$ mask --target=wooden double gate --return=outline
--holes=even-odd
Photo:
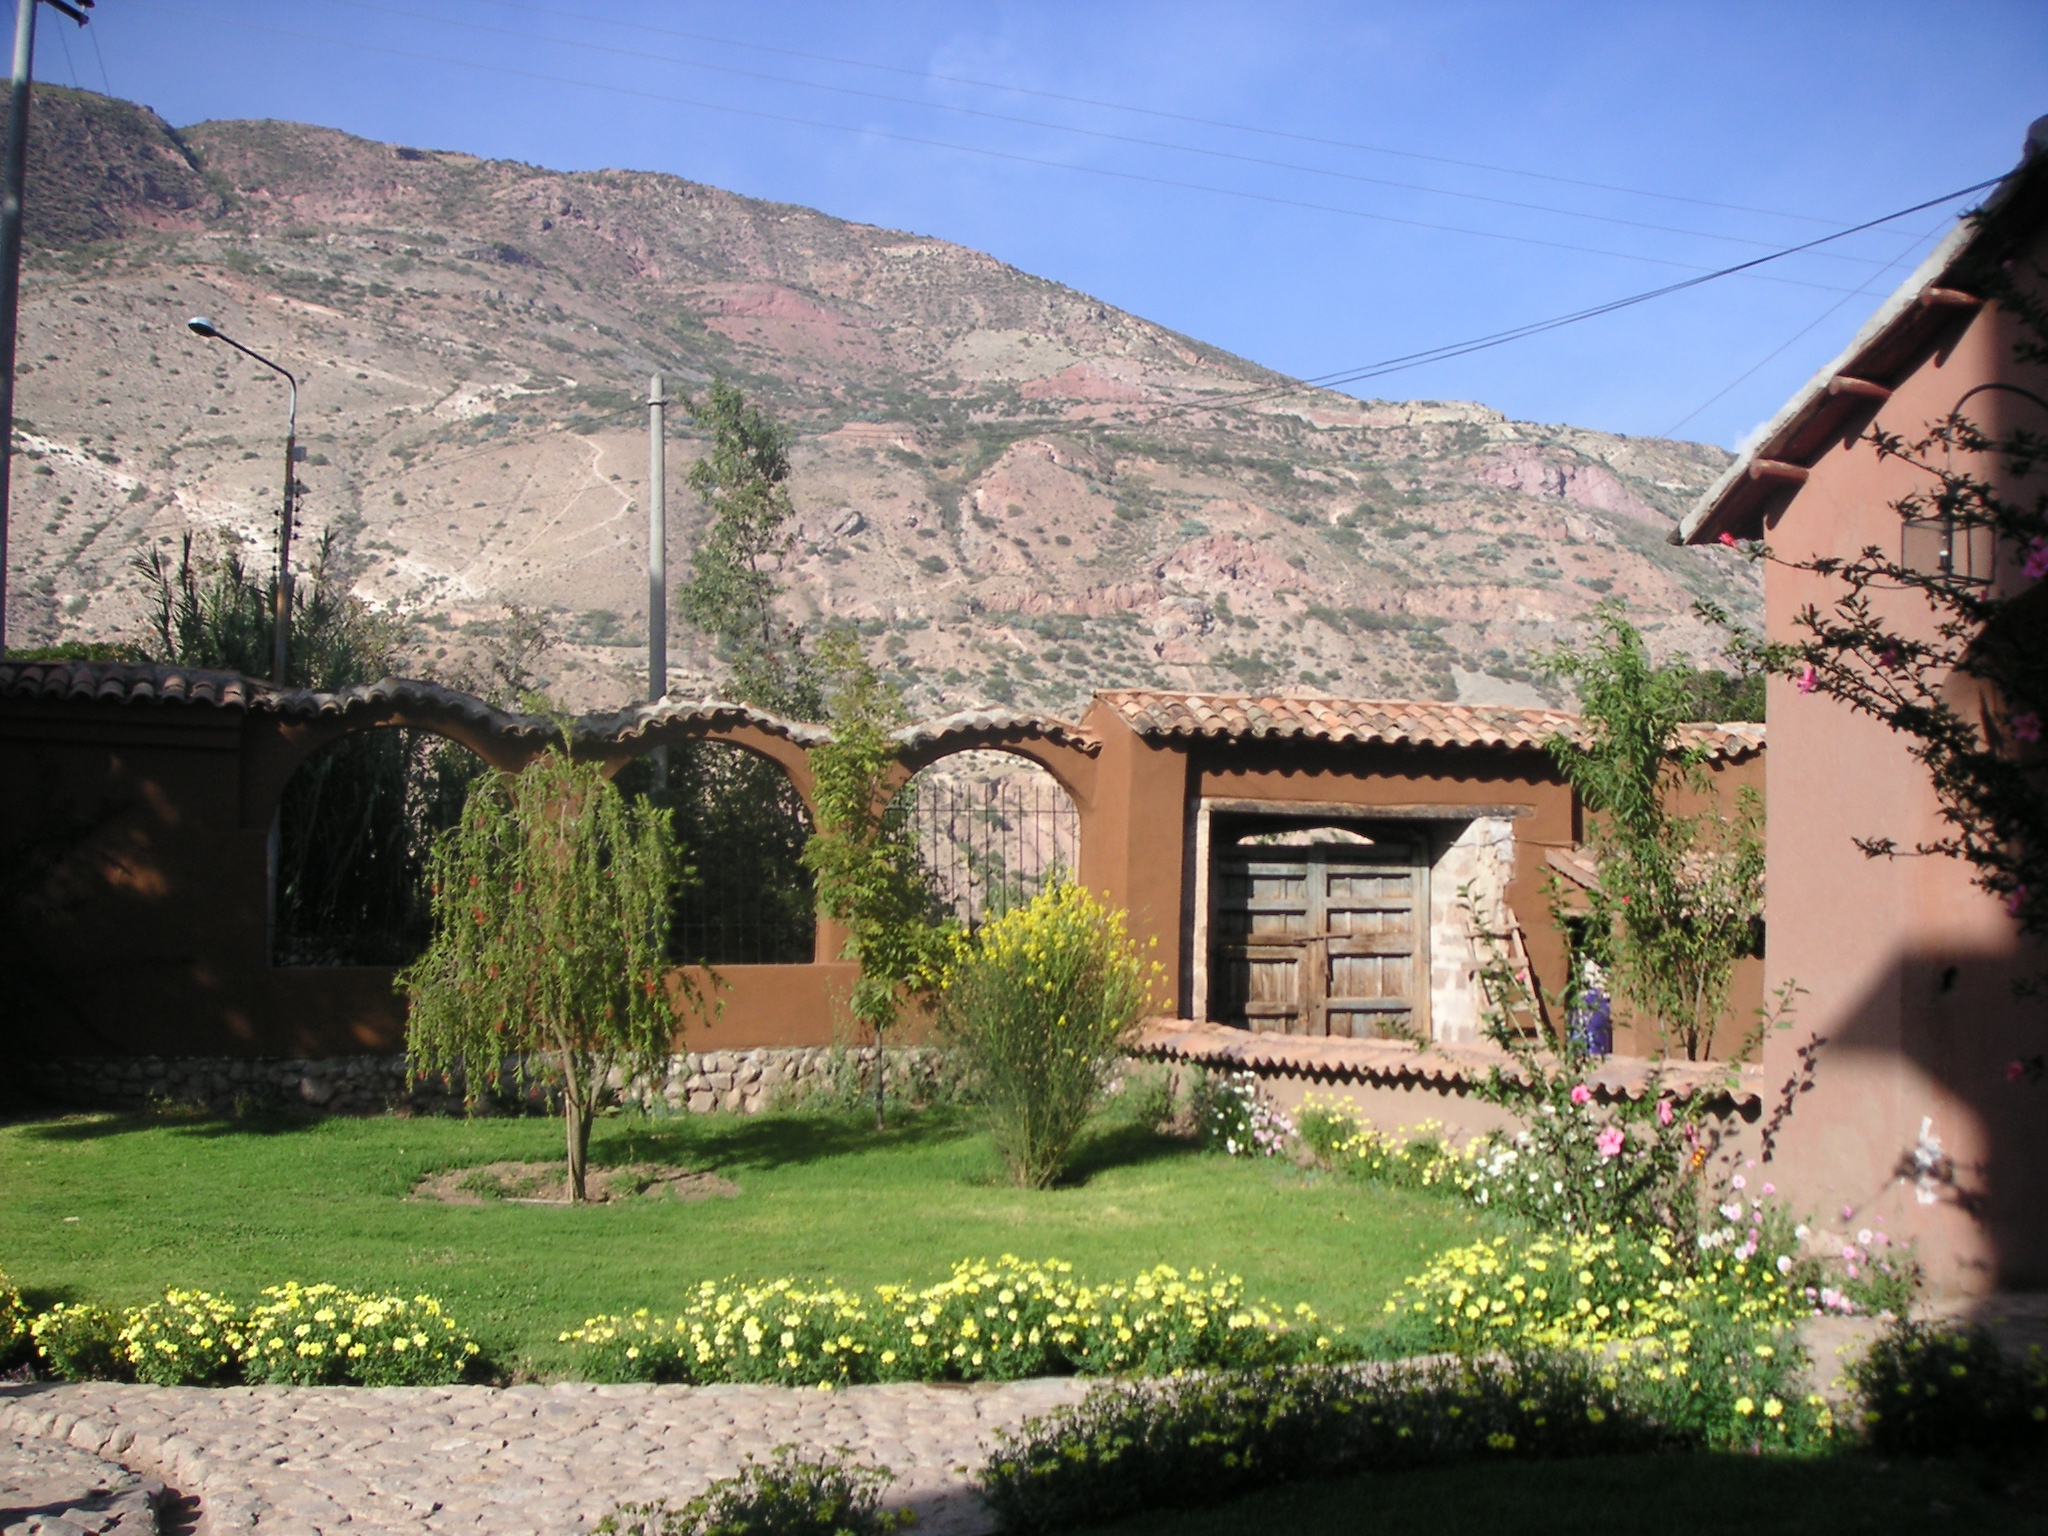
[[[1211,1020],[1260,1031],[1353,1037],[1427,1038],[1429,1030],[1429,873],[1427,844],[1410,833],[1371,839],[1339,832],[1340,839],[1287,846],[1279,839],[1247,840],[1216,850],[1212,865]]]

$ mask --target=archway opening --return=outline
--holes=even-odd
[[[680,885],[672,917],[670,957],[683,964],[733,965],[810,963],[815,957],[816,921],[813,879],[800,860],[812,826],[805,804],[781,766],[742,747],[716,742],[685,742],[636,758],[614,776],[618,789],[669,809],[681,862],[688,873]]]
[[[425,864],[434,838],[458,821],[470,784],[487,766],[472,751],[449,739],[423,729],[380,727],[355,732],[328,744],[305,762],[287,784],[279,806],[271,943],[272,963],[287,966],[404,965],[419,957],[433,936]]]
[[[1079,816],[1071,798],[1047,768],[1019,755],[995,750],[969,750],[947,756],[916,773],[892,803],[892,812],[908,819],[936,900],[969,926],[1035,896],[1055,873],[1073,875],[1079,862]]]

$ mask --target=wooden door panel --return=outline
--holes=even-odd
[[[1300,848],[1220,849],[1214,866],[1213,967],[1219,985],[1211,1015],[1255,1030],[1362,1037],[1411,1033],[1426,1016],[1426,869],[1418,849],[1396,844],[1335,843]]]

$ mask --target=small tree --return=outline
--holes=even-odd
[[[1550,659],[1551,671],[1575,686],[1587,729],[1583,742],[1554,737],[1547,747],[1594,818],[1588,834],[1598,872],[1585,927],[1587,949],[1609,972],[1619,992],[1644,1012],[1693,1060],[1711,1052],[1735,963],[1753,949],[1761,910],[1764,857],[1760,803],[1745,787],[1732,815],[1675,813],[1670,800],[1681,790],[1711,794],[1702,747],[1682,745],[1679,728],[1691,712],[1689,688],[1681,675],[1652,668],[1644,644],[1618,602],[1597,608],[1598,637],[1584,652],[1560,648]]]
[[[826,638],[825,661],[833,682],[829,698],[833,739],[810,753],[816,796],[816,831],[804,849],[804,863],[814,876],[819,910],[849,929],[843,956],[861,965],[850,1007],[857,1025],[874,1034],[877,1127],[884,1124],[884,1036],[896,1021],[907,995],[930,995],[942,968],[953,924],[939,917],[916,846],[901,811],[890,808],[897,753],[888,733],[904,716],[899,699],[865,659],[854,636],[841,631]]]
[[[677,1025],[665,983],[671,903],[677,872],[666,812],[620,796],[597,768],[551,748],[518,775],[485,775],[472,786],[460,822],[438,841],[428,865],[436,932],[428,952],[396,978],[408,998],[407,1067],[412,1078],[463,1070],[472,1099],[483,1083],[501,1084],[508,1066],[520,1082],[538,1082],[560,1094],[566,1133],[569,1199],[583,1201],[591,1120],[609,1098],[615,1068],[631,1079],[663,1069]]]
[[[688,621],[712,637],[731,670],[730,688],[739,700],[800,719],[816,719],[824,707],[816,672],[804,648],[802,631],[778,618],[774,604],[781,591],[775,570],[792,539],[785,526],[794,513],[789,493],[789,432],[723,379],[716,379],[703,399],[690,405],[694,421],[711,435],[711,449],[690,468],[689,483],[709,507],[713,519],[692,559],[692,576],[678,588],[679,609]]]

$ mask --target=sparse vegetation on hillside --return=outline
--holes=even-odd
[[[31,577],[16,601],[24,644],[133,642],[145,631],[147,594],[127,562],[136,547],[171,551],[195,523],[263,539],[268,491],[242,455],[268,456],[282,422],[275,383],[185,338],[183,317],[210,311],[263,351],[310,365],[302,410],[306,532],[330,529],[345,585],[380,611],[449,622],[408,653],[408,670],[455,664],[464,625],[494,621],[504,602],[562,617],[609,612],[610,626],[573,625],[551,662],[550,693],[572,707],[615,705],[638,691],[644,622],[644,450],[636,385],[650,372],[724,388],[786,429],[753,571],[776,567],[770,634],[832,622],[883,622],[905,641],[888,660],[918,714],[989,700],[1071,710],[1095,687],[1147,683],[1535,699],[1535,657],[1584,628],[1603,595],[1627,596],[1655,653],[1716,661],[1719,636],[1691,614],[1696,598],[1753,613],[1755,578],[1734,555],[1668,547],[1670,521],[1726,462],[1714,448],[1510,422],[1479,406],[1279,396],[1251,405],[1228,400],[1273,374],[967,250],[649,174],[572,174],[385,145],[289,123],[205,123],[174,132],[141,107],[54,89],[37,117],[23,323],[16,523]],[[720,620],[676,658],[681,688],[754,690]],[[1035,624],[1085,625],[1089,649],[1048,664]],[[1312,611],[1382,614],[1387,626],[1328,627]],[[714,412],[697,425],[714,464],[721,426]]]

